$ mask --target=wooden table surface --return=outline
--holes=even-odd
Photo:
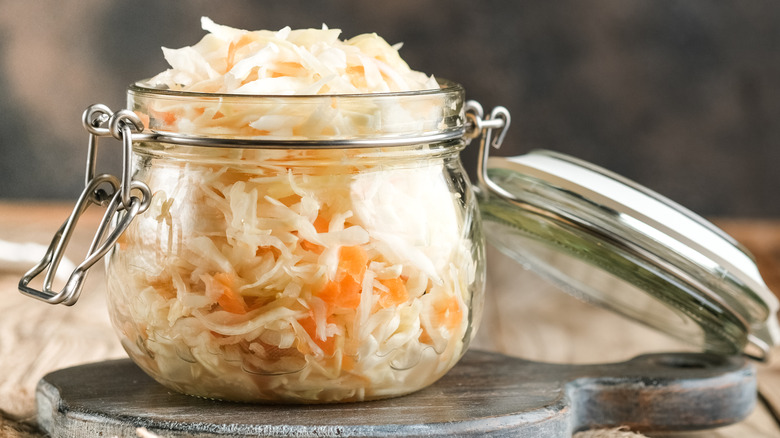
[[[570,363],[602,363],[622,361],[643,353],[686,350],[686,346],[608,312],[580,302],[554,289],[531,272],[518,270],[514,262],[489,249],[487,296],[483,321],[472,347],[540,361]],[[16,289],[22,267],[0,263],[0,382],[0,436],[21,437],[39,436],[35,426],[34,389],[39,379],[50,371],[78,364],[125,356],[110,326],[103,296],[103,275],[99,268],[91,275],[80,301],[74,307],[52,306],[22,296]],[[776,350],[772,363],[759,365],[759,388],[762,396],[756,410],[743,422],[712,431],[679,433],[663,436],[680,437],[780,437],[780,350]],[[70,209],[68,204],[53,204],[0,202],[0,241],[47,243]],[[760,269],[772,291],[780,291],[780,220],[729,219],[714,221],[751,250],[757,258]],[[67,255],[76,262],[84,252],[100,213],[96,210],[87,214],[81,223],[83,227],[74,238],[74,250]],[[583,437],[618,436],[606,432],[595,431],[578,435]]]

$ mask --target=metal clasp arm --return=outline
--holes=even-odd
[[[484,112],[481,105],[475,101],[467,101],[466,106],[466,116],[470,122],[470,129],[467,135],[472,138],[480,137],[479,151],[477,165],[477,174],[478,184],[481,189],[514,203],[518,201],[515,196],[503,189],[491,180],[487,172],[487,166],[490,147],[499,148],[503,142],[511,122],[510,112],[503,106],[495,107],[487,118],[483,118]]]
[[[148,193],[148,188],[144,189],[139,182],[133,180],[132,189],[142,191],[144,200],[133,195],[128,209],[122,205],[118,179],[113,176],[104,174],[95,177],[82,193],[74,209],[69,217],[56,233],[41,262],[25,274],[20,281],[18,287],[22,293],[48,303],[72,305],[78,300],[89,269],[111,250],[136,215],[146,210],[152,200]],[[80,217],[91,204],[100,204],[93,196],[100,186],[107,183],[112,185],[114,194],[108,205],[85,258],[70,275],[63,289],[58,292],[52,290],[52,283],[62,258]],[[29,282],[48,269],[42,287],[39,291],[29,286]],[[119,213],[115,227],[109,232],[111,219]]]
[[[148,208],[151,202],[151,191],[145,183],[132,179],[131,171],[132,133],[143,131],[143,125],[137,116],[130,111],[122,110],[115,114],[103,105],[93,105],[86,110],[82,119],[83,125],[90,135],[84,188],[71,214],[55,234],[42,260],[21,278],[18,287],[21,293],[52,304],[73,305],[78,299],[89,269],[109,252],[134,218]],[[70,275],[62,290],[55,292],[51,286],[79,219],[91,204],[108,206],[96,231],[86,256]],[[95,175],[98,137],[111,135],[123,142],[123,168],[121,182],[118,178],[107,174]],[[41,290],[30,287],[29,282],[47,270]],[[115,216],[116,220],[114,228],[110,230],[110,223]],[[110,187],[109,191],[103,190],[106,185]],[[132,192],[140,193],[140,198]],[[108,128],[101,126],[107,124]]]
[[[42,260],[22,277],[19,283],[19,289],[22,293],[52,304],[63,303],[70,306],[77,300],[88,269],[98,260],[92,256],[96,247],[105,235],[106,227],[101,227],[96,233],[86,259],[73,271],[63,289],[58,292],[52,291],[52,283],[67,246],[70,241],[79,219],[91,204],[98,202],[92,197],[101,185],[110,184],[116,193],[120,182],[115,177],[103,174],[93,178],[85,188],[71,214],[55,234]],[[41,290],[36,290],[28,285],[32,280],[48,268]]]

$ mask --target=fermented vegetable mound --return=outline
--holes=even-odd
[[[413,70],[400,58],[397,45],[392,46],[375,34],[362,34],[346,41],[339,40],[340,31],[325,28],[296,30],[285,28],[277,32],[240,30],[215,24],[207,18],[202,18],[203,28],[210,32],[196,45],[177,49],[162,49],[171,68],[148,80],[137,84],[146,90],[162,90],[169,93],[166,98],[147,102],[145,92],[131,94],[131,106],[139,115],[147,128],[154,131],[208,137],[328,140],[403,134],[413,137],[438,132],[445,114],[458,111],[441,97],[431,93],[439,90],[440,86],[434,78]],[[402,100],[391,93],[428,91],[417,99],[406,94]],[[372,94],[370,99],[354,99],[363,94]]]
[[[138,179],[145,181],[154,193],[151,207],[131,224],[112,253],[108,269],[111,317],[127,352],[148,373],[167,386],[192,395],[240,401],[326,402],[373,399],[405,394],[431,384],[454,365],[466,349],[481,303],[480,238],[473,242],[475,206],[458,161],[459,142],[359,149],[252,148],[200,147],[151,142],[136,145]],[[203,28],[211,33],[194,46],[164,52],[172,68],[149,80],[144,89],[131,89],[130,103],[149,129],[201,136],[329,139],[371,138],[385,134],[417,136],[446,126],[441,113],[459,114],[455,97],[445,109],[435,79],[411,70],[398,56],[397,49],[372,33],[340,42],[338,30],[290,30],[249,32],[217,25],[204,17]],[[414,94],[375,94],[435,88],[434,93]],[[341,93],[373,93],[347,97]]]
[[[349,94],[410,91],[440,88],[434,78],[410,69],[397,52],[401,44],[392,46],[376,34],[363,34],[345,41],[338,39],[342,31],[329,28],[292,30],[286,27],[276,32],[264,30],[248,31],[219,25],[205,17],[201,19],[203,29],[209,32],[197,45],[176,49],[163,48],[164,55],[171,68],[148,81],[153,86],[164,86],[171,90],[213,93],[229,93],[259,95],[280,95]]]
[[[465,215],[444,179],[442,161],[433,160],[412,166],[378,169],[352,174],[323,167],[334,175],[297,175],[291,172],[267,173],[263,170],[215,168],[191,163],[173,163],[155,166],[147,176],[151,186],[158,188],[149,211],[127,231],[108,267],[113,320],[131,357],[160,381],[186,393],[233,400],[288,400],[302,402],[361,400],[408,393],[433,382],[457,362],[469,341],[470,309],[476,271]]]

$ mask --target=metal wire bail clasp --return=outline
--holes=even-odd
[[[98,104],[90,107],[83,113],[82,124],[89,133],[85,186],[71,214],[55,234],[42,260],[22,277],[18,287],[22,293],[51,304],[73,305],[78,299],[89,269],[111,249],[135,217],[146,210],[151,202],[151,191],[145,183],[132,179],[132,153],[133,133],[141,133],[144,128],[143,124],[133,112],[124,109],[113,114],[108,107]],[[52,289],[52,284],[63,256],[80,218],[89,206],[94,204],[107,208],[96,231],[86,256],[70,275],[63,289],[57,292]],[[121,179],[109,174],[96,174],[97,147],[99,137],[111,135],[122,142],[123,165]],[[41,290],[30,287],[28,283],[46,270]],[[115,225],[111,229],[112,219]]]
[[[487,165],[490,147],[499,148],[503,142],[511,122],[510,112],[504,107],[500,106],[494,108],[486,118],[482,106],[478,102],[471,100],[466,103],[465,115],[469,122],[469,127],[465,136],[470,140],[481,136],[477,166],[477,177],[480,189],[499,196],[512,202],[516,200],[514,196],[489,179],[487,171]]]

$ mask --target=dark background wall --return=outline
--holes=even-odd
[[[203,35],[198,18],[205,14],[220,23],[248,29],[328,26],[342,29],[344,37],[375,31],[392,43],[405,42],[401,54],[414,68],[465,84],[469,98],[479,99],[486,108],[502,104],[511,110],[514,124],[501,155],[518,154],[533,148],[553,149],[589,160],[641,182],[707,216],[780,217],[780,124],[780,3],[768,1],[738,2],[691,0],[667,1],[613,0],[585,1],[424,1],[200,1],[0,0],[0,199],[74,199],[81,189],[87,136],[80,126],[80,114],[90,103],[103,102],[116,109],[124,105],[124,88],[132,81],[150,76],[166,68],[159,46],[179,47],[196,43]],[[104,166],[116,166],[117,146],[103,146]],[[467,166],[473,169],[476,150],[473,146],[462,154]]]

